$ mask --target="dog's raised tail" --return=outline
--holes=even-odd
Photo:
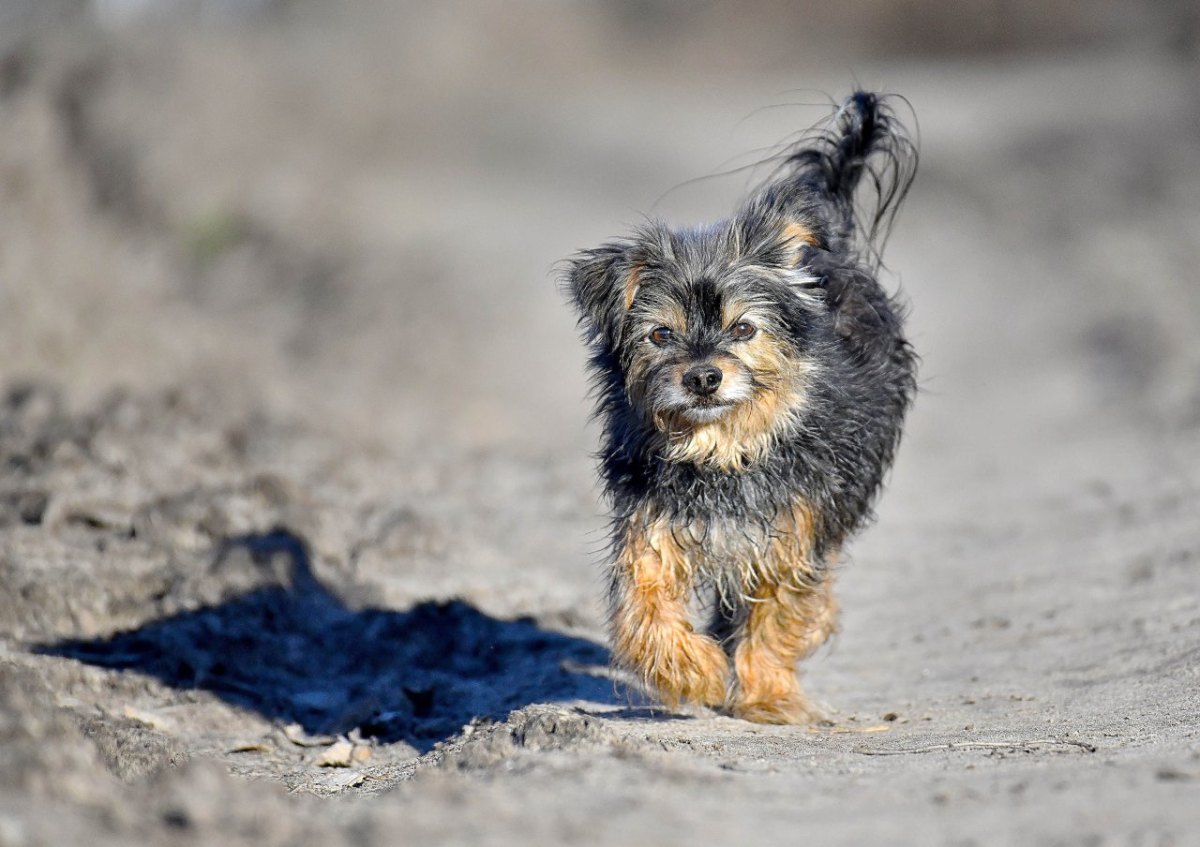
[[[878,264],[890,228],[916,174],[918,159],[917,147],[891,106],[896,97],[860,91],[847,98],[823,127],[797,145],[784,164],[787,174],[776,187],[789,194],[791,188],[802,205],[813,204],[808,210],[829,227],[827,238],[829,249],[837,251],[856,249],[873,264]]]

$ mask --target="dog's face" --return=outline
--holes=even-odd
[[[763,394],[783,388],[803,358],[796,333],[778,299],[778,285],[750,268],[713,269],[693,277],[680,273],[678,268],[642,268],[639,273],[638,290],[624,323],[621,350],[627,393],[663,430],[714,423]]]
[[[805,239],[794,229],[781,228],[753,239],[736,222],[679,234],[659,228],[643,231],[637,239],[586,253],[572,268],[571,291],[596,342],[619,363],[630,405],[656,429],[668,436],[683,458],[706,459],[723,456],[736,465],[735,456],[762,451],[763,440],[802,408],[806,382],[816,362],[811,330],[822,309],[821,301],[803,286],[813,281],[799,265]]]

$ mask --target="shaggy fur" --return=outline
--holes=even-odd
[[[685,700],[722,708],[749,720],[778,723],[806,722],[815,714],[798,685],[795,665],[836,630],[836,613],[830,571],[846,539],[866,521],[900,439],[902,422],[915,390],[915,358],[901,331],[902,311],[876,281],[881,243],[916,171],[915,149],[883,97],[861,92],[849,97],[826,126],[790,151],[778,173],[728,220],[680,231],[652,222],[629,237],[580,253],[571,263],[565,283],[586,331],[604,431],[600,466],[614,516],[611,615],[615,661],[634,672],[670,706]],[[708,586],[717,588],[716,614],[708,632],[696,632],[688,613],[689,599]]]

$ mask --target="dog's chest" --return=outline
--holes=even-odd
[[[670,540],[661,549],[670,550],[681,570],[702,580],[723,583],[734,582],[746,588],[765,582],[805,580],[815,572],[813,527],[810,508],[802,498],[794,498],[773,512],[759,515],[754,521],[728,515],[712,514],[686,521],[667,521],[662,525]]]

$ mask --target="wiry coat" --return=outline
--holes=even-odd
[[[859,92],[847,100],[827,129],[794,149],[777,175],[728,221],[678,232],[657,224],[576,257],[567,281],[593,350],[592,366],[604,430],[600,464],[614,519],[613,623],[617,661],[634,669],[669,702],[684,699],[731,706],[734,712],[755,720],[794,721],[811,716],[789,666],[830,635],[836,611],[826,573],[845,539],[866,521],[900,439],[901,426],[915,389],[915,358],[901,331],[902,311],[876,280],[880,244],[915,172],[915,151],[881,97]],[[681,607],[690,593],[706,582],[718,586],[722,600],[716,633],[736,662],[732,680],[708,637],[693,633]],[[681,387],[699,362],[720,386],[704,397]],[[865,176],[872,189],[866,203],[855,195]]]

